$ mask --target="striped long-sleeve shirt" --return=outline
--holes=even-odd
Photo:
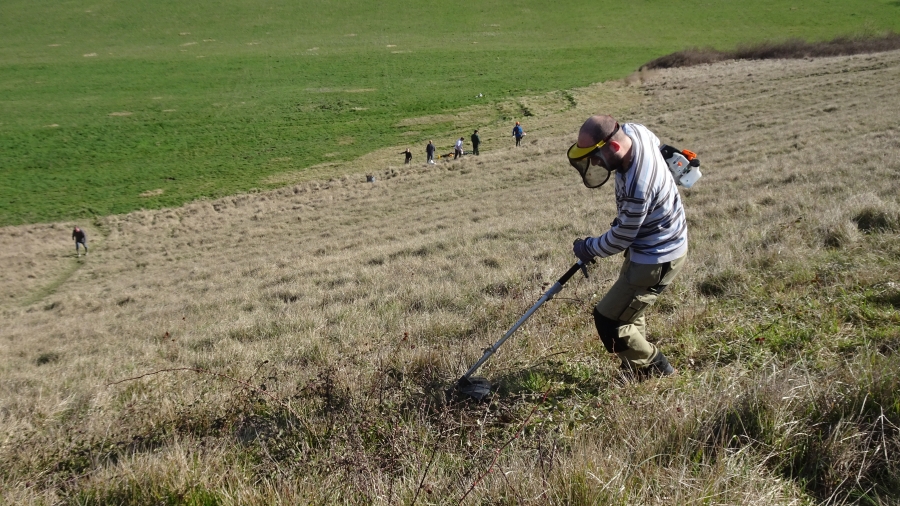
[[[630,260],[637,263],[660,264],[679,258],[687,252],[688,246],[686,219],[681,199],[675,183],[659,150],[660,140],[644,125],[629,123],[622,126],[624,132],[633,142],[633,156],[631,165],[626,172],[616,172],[615,183],[616,202],[618,213],[609,230],[601,236],[586,238],[586,244],[590,252],[601,258],[611,256],[630,248]]]

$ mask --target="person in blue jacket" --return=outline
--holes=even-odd
[[[516,147],[520,146],[521,139],[525,136],[525,133],[519,122],[516,122],[511,134],[515,137]]]

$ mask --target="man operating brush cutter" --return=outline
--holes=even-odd
[[[614,174],[617,215],[606,232],[600,236],[574,240],[573,248],[574,256],[585,263],[624,252],[624,261],[617,280],[594,309],[593,314],[598,335],[608,352],[618,354],[624,372],[639,379],[651,376],[668,376],[675,372],[664,354],[653,344],[648,341],[644,312],[675,278],[684,266],[688,249],[687,226],[682,201],[666,160],[660,150],[666,148],[652,132],[643,125],[631,123],[620,124],[610,116],[598,115],[588,118],[581,127],[576,143],[570,147],[567,154],[570,164],[577,169],[586,188],[599,188]]]
[[[479,400],[489,398],[492,386],[486,378],[472,376],[486,360],[545,302],[551,299],[579,269],[587,276],[586,265],[600,258],[624,252],[625,259],[618,279],[594,310],[595,324],[601,340],[608,351],[620,357],[624,375],[641,379],[651,376],[667,376],[676,372],[665,356],[647,340],[644,312],[682,269],[688,251],[687,230],[684,211],[676,184],[689,188],[700,178],[699,161],[694,153],[660,144],[659,139],[643,125],[626,123],[620,126],[611,116],[590,117],[582,126],[577,141],[568,151],[569,163],[579,171],[585,186],[595,188],[602,186],[615,172],[615,189],[618,214],[608,231],[601,236],[574,240],[573,249],[578,261],[466,372],[447,393],[455,392]]]

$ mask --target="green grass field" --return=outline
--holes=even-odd
[[[268,176],[325,162],[352,161],[378,147],[411,145],[419,153],[429,137],[446,147],[461,133],[441,121],[400,128],[403,119],[456,111],[460,108],[623,77],[650,59],[690,46],[732,47],[738,44],[798,37],[814,40],[900,30],[900,4],[895,1],[763,1],[750,4],[727,1],[646,1],[630,3],[625,11],[615,2],[594,3],[566,0],[552,3],[525,0],[513,4],[493,0],[429,6],[406,0],[376,4],[357,0],[341,2],[197,2],[81,1],[61,2],[9,0],[0,4],[0,225],[63,220],[177,205],[201,197],[214,197],[276,184],[264,182]],[[498,110],[493,123],[517,120]]]

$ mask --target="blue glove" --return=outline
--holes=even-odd
[[[586,264],[593,262],[595,255],[589,252],[587,245],[585,240],[578,238],[573,243],[573,252],[576,257]]]

